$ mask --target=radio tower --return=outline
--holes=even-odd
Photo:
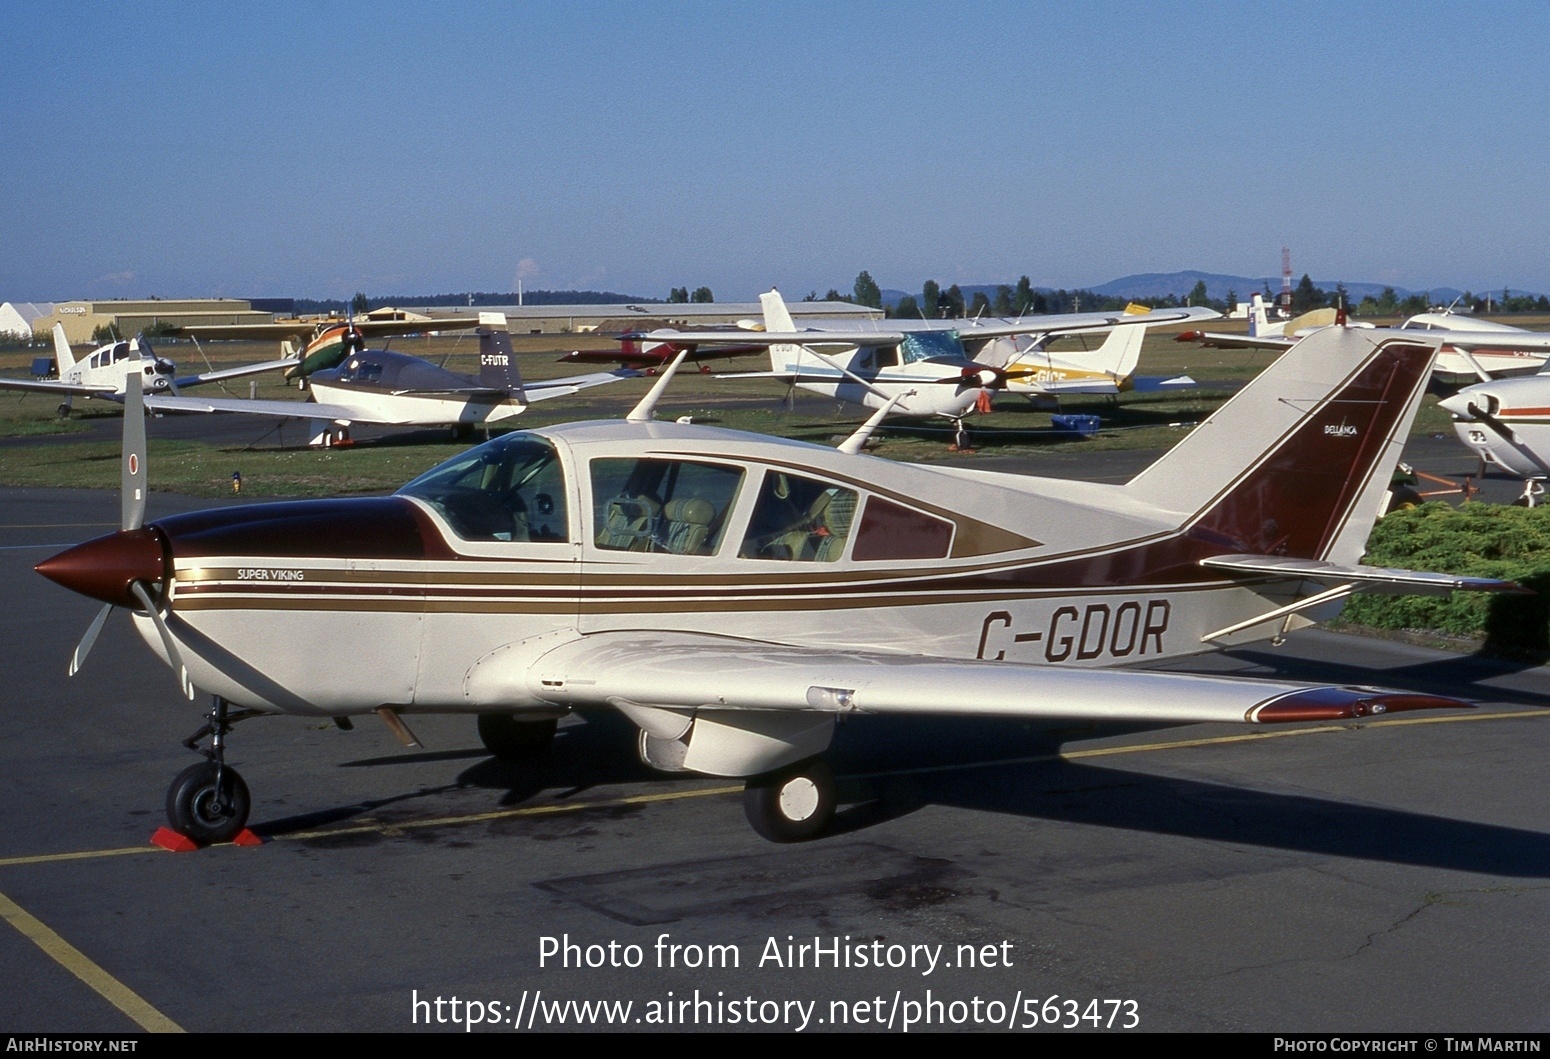
[[[1293,299],[1293,289],[1291,277],[1290,249],[1284,246],[1281,251],[1282,257],[1282,287],[1278,302],[1279,309],[1284,317],[1290,317]]]

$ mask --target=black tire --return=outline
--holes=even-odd
[[[829,828],[836,808],[836,788],[831,770],[822,758],[813,758],[779,771],[750,779],[745,787],[744,806],[749,823],[757,833],[770,841],[784,843],[804,841],[817,837]]]
[[[201,845],[231,841],[245,826],[251,806],[250,794],[244,781],[234,769],[227,767],[221,771],[221,790],[217,790],[217,767],[214,762],[207,761],[188,767],[175,778],[168,790],[166,808],[171,828]]]
[[[551,745],[557,731],[557,719],[524,721],[509,713],[480,713],[478,717],[478,732],[483,745],[498,758],[505,761],[530,761],[541,757]]]
[[[1390,489],[1390,501],[1388,511],[1396,511],[1416,508],[1424,504],[1424,499],[1418,491],[1408,486],[1401,485]]]

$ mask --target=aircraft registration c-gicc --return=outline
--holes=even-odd
[[[1331,327],[1294,347],[1137,478],[1122,486],[898,463],[862,453],[861,441],[886,408],[838,449],[653,418],[672,373],[668,370],[626,419],[513,432],[462,453],[388,496],[275,503],[175,515],[144,524],[144,417],[126,414],[122,529],[41,562],[39,573],[105,603],[70,664],[73,673],[113,607],[130,608],[138,632],[181,678],[211,695],[203,759],[176,778],[167,797],[172,827],[201,843],[237,836],[250,810],[248,787],[225,761],[226,737],[235,721],[266,713],[340,718],[376,712],[407,742],[402,714],[476,713],[482,742],[499,757],[528,758],[547,748],[559,718],[573,711],[617,710],[637,726],[640,758],[661,770],[746,778],[745,810],[756,831],[778,842],[810,838],[825,830],[835,809],[836,785],[822,758],[839,718],[853,714],[929,714],[1166,723],[1323,721],[1467,703],[1419,693],[1121,669],[1267,637],[1325,616],[1353,591],[1515,590],[1514,584],[1358,565],[1436,355],[1435,337]],[[316,648],[344,634],[355,648],[343,655]]]

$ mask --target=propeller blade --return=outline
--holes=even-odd
[[[127,376],[124,409],[121,478],[121,530],[139,529],[143,524],[145,508],[145,468],[146,434],[142,374],[137,371]]]
[[[178,674],[181,688],[185,696],[192,701],[195,696],[188,672],[174,643],[170,631],[142,583],[137,581],[131,583],[130,589],[150,617],[162,640],[172,666]]]
[[[94,618],[72,656],[68,671],[68,676],[74,676],[80,669],[98,637],[113,607],[111,603],[102,607]]]

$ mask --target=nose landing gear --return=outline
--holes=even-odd
[[[169,824],[174,830],[201,845],[231,841],[241,833],[246,823],[251,805],[250,793],[242,777],[224,762],[225,736],[237,722],[257,714],[251,710],[231,711],[226,700],[215,695],[205,726],[183,741],[186,747],[204,754],[207,759],[180,772],[167,791],[166,807]],[[202,749],[197,745],[207,734],[211,740],[210,749]]]

